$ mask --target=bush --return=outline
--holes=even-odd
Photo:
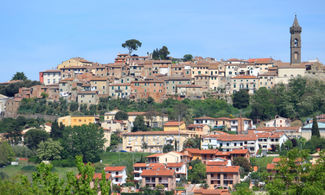
[[[13,147],[12,145],[13,153],[14,151],[16,157],[24,157],[29,158],[35,156],[35,153],[31,150],[28,148],[24,146],[14,145]]]
[[[95,172],[98,173],[102,173],[103,169],[104,171],[105,165],[101,163],[95,163],[94,167],[95,165]]]
[[[64,159],[62,160],[55,160],[51,161],[51,164],[55,167],[75,167],[76,165],[75,160],[73,159]]]
[[[23,171],[36,171],[36,167],[32,165],[27,165],[29,166],[25,166],[20,169]]]
[[[28,161],[29,162],[37,164],[41,162],[41,161],[38,157],[34,156],[33,156],[29,158]]]

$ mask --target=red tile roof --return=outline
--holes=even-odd
[[[249,153],[248,149],[238,149],[230,151],[230,154],[245,154]]]
[[[172,176],[176,173],[175,172],[174,170],[164,169],[152,169],[148,170],[143,170],[142,174],[140,175],[143,176]]]
[[[109,167],[105,167],[105,171],[122,171],[127,168],[125,167],[127,166],[111,166]]]
[[[139,131],[137,132],[125,133],[122,135],[135,135],[133,136],[140,135],[178,135],[179,133],[179,131]],[[188,135],[188,133],[180,131],[180,134],[183,135]]]
[[[272,163],[277,163],[281,161],[281,158],[275,157],[277,158],[273,158]]]
[[[238,173],[240,168],[240,166],[207,166],[206,168],[206,172],[209,173]]]
[[[167,162],[166,167],[181,167],[185,164],[183,163],[168,163]]]
[[[225,166],[229,163],[226,161],[207,161],[206,164],[208,166]]]
[[[164,154],[165,153],[156,153],[158,154],[154,154],[147,156],[145,157],[148,158],[158,157]]]
[[[268,63],[272,63],[273,61],[273,59],[271,58],[254,58],[252,59],[248,59],[249,64],[250,63],[255,63],[260,64],[264,63],[262,64]]]
[[[217,140],[224,141],[250,141],[255,140],[253,141],[257,140],[257,136],[253,134],[241,135],[243,134],[237,134],[235,135],[230,134],[226,135],[213,135],[205,136],[203,137],[210,138],[216,138]]]
[[[275,164],[271,163],[267,164],[267,165],[266,169],[269,170],[274,170],[275,168]]]
[[[102,179],[102,173],[94,173],[93,180],[97,179],[100,180]],[[105,177],[107,180],[111,178],[111,174],[109,173],[105,173]],[[78,179],[82,176],[80,174],[76,176],[77,178]]]
[[[135,167],[146,167],[148,165],[145,163],[136,163],[132,166]]]
[[[199,189],[195,189],[194,192],[195,194],[206,195],[230,195],[229,190],[227,189],[205,189],[201,188]]]
[[[231,78],[232,79],[257,79],[257,77],[256,76],[246,75],[239,75]]]

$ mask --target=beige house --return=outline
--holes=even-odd
[[[0,94],[0,116],[4,115],[6,107],[6,103],[8,99],[9,101],[9,97],[8,97],[4,95]]]
[[[107,112],[104,114],[104,121],[115,120],[115,115],[121,110],[115,109],[114,110]]]
[[[45,85],[52,85],[59,84],[59,82],[61,79],[61,71],[59,70],[48,70],[46,71],[40,72],[39,74],[40,82]]]
[[[115,99],[121,98],[125,98],[129,97],[129,96],[131,92],[131,90],[130,83],[119,83],[115,84],[110,84],[109,87],[109,96]]]
[[[123,150],[131,152],[131,151],[138,152],[144,152],[161,153],[163,150],[164,145],[168,145],[169,144],[173,146],[175,146],[175,142],[177,142],[177,146],[179,150],[179,151],[183,149],[183,144],[187,138],[195,137],[193,136],[195,135],[185,131],[147,131],[145,132],[141,131],[137,131],[139,132],[125,133],[122,135],[123,141]]]
[[[195,85],[177,85],[177,95],[178,95],[182,98],[199,99],[200,99],[203,97],[203,93],[207,90],[205,88],[204,90],[201,86]]]
[[[165,91],[167,95],[175,95],[177,92],[177,87],[175,86],[180,85],[190,85],[191,83],[191,78],[181,77],[167,77],[169,78],[165,79]]]
[[[206,168],[207,180],[207,184],[216,187],[226,188],[231,187],[232,189],[234,185],[238,183],[240,183],[240,170],[239,172],[240,167],[238,166],[207,166]]]
[[[68,60],[64,61],[56,67],[58,68],[56,69],[60,69],[59,70],[63,68],[76,67],[88,66],[88,67],[92,66],[92,62],[90,62],[86,60],[85,59],[80,57],[75,57],[77,58],[72,58]]]
[[[275,81],[277,85],[278,84],[280,83],[287,84],[288,84],[290,79],[295,78],[299,76],[305,76],[306,69],[304,65],[289,65],[285,66],[279,66],[278,69],[278,76]]]
[[[164,114],[162,114],[155,112],[128,112],[128,120],[133,127],[133,122],[134,122],[137,116],[143,116],[145,121],[146,125],[154,128],[158,128],[156,127],[162,128],[165,122],[166,123],[168,120],[168,115]]]
[[[98,91],[98,93],[99,95],[103,95],[108,94],[108,84],[107,77],[94,77],[90,79],[91,91]]]
[[[265,72],[267,73],[259,74],[258,76],[259,82],[259,86],[257,87],[261,88],[259,87],[264,87],[268,89],[273,88],[275,85],[277,75],[276,72]]]
[[[92,116],[73,116],[67,115],[69,116],[59,117],[57,120],[57,121],[60,126],[61,122],[64,126],[76,126],[87,125],[92,123],[96,123],[96,117]]]
[[[258,79],[256,76],[244,75],[240,75],[231,78],[230,87],[230,93],[234,93],[242,89],[244,89],[248,90],[248,93],[253,95],[258,88]]]
[[[96,91],[79,91],[77,95],[77,100],[79,104],[87,104],[88,106],[91,105],[97,105],[99,103],[99,99],[98,92]]]
[[[264,126],[267,127],[289,127],[290,125],[290,120],[287,118],[286,118],[276,115],[275,118],[269,121],[264,122]]]
[[[176,174],[174,170],[172,170],[161,168],[163,169],[155,169],[143,170],[141,174],[142,179],[141,186],[142,187],[148,187],[154,189],[158,185],[163,185],[165,190],[171,191],[176,189]]]

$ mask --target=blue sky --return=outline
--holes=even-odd
[[[266,1],[258,0],[226,0],[176,0],[152,1],[102,0],[84,1],[64,0],[48,1],[18,0],[16,1],[1,1],[0,6],[0,59],[0,82],[10,80],[13,74],[18,71],[23,71],[30,79],[38,79],[38,72],[56,67],[59,63],[70,58],[80,56],[92,61],[103,63],[113,62],[114,58],[118,52],[124,53],[128,51],[120,46],[127,39],[135,38],[142,42],[142,46],[136,53],[142,55],[164,45],[168,47],[173,57],[181,57],[188,52],[194,56],[213,57],[218,59],[240,58],[271,57],[285,61],[289,61],[289,28],[292,24],[296,12],[299,22],[303,29],[302,36],[302,60],[307,60],[319,58],[321,62],[325,63],[325,0],[313,1],[270,0]]]

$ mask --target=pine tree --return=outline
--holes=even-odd
[[[315,116],[313,117],[312,132],[312,136],[320,137],[320,134],[318,126],[317,118]]]

